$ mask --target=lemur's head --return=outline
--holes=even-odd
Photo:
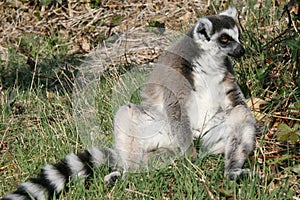
[[[199,47],[201,49],[212,52],[212,54],[221,56],[224,55],[228,55],[233,57],[238,58],[244,55],[245,51],[243,47],[239,41],[239,32],[238,27],[236,23],[236,16],[237,12],[235,8],[231,7],[218,15],[213,15],[201,18],[199,20],[193,28],[192,35],[193,39]]]

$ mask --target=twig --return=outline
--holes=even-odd
[[[188,159],[187,160],[189,163],[190,164],[194,167],[193,168],[197,170],[201,175],[200,181],[202,182],[205,188],[205,189],[207,192],[211,200],[212,198],[212,200],[216,199],[213,194],[210,190],[206,183],[204,178],[205,176],[203,172],[199,169],[199,167],[194,164]],[[187,168],[188,170],[190,169],[188,168]]]
[[[274,38],[272,38],[272,40],[268,42],[260,48],[264,49],[270,45],[273,45],[274,43],[277,44],[283,41],[285,39],[282,39],[278,41],[275,40],[277,40],[287,33],[288,32],[291,30],[288,28],[286,29],[277,36]]]
[[[296,118],[282,116],[271,114],[269,116],[277,118],[289,120],[296,121],[300,121],[300,119]]]
[[[4,146],[4,140],[9,129],[12,122],[14,118],[10,118],[10,119],[6,128],[2,137],[0,144],[0,150],[2,147],[3,144]]]
[[[13,158],[9,150],[9,149],[4,143],[5,138],[7,133],[10,128],[10,124],[11,125],[14,118],[10,118],[10,119],[6,128],[2,137],[0,144],[0,149],[1,149],[3,145],[3,147],[6,151],[7,152],[9,157],[12,162],[13,160]],[[17,175],[19,173],[18,169],[14,164],[13,167]]]
[[[38,57],[38,53],[36,56],[35,62],[34,69],[31,82],[29,93],[29,99],[31,97],[31,93],[33,88],[35,76],[36,76],[37,69]]]
[[[296,159],[300,159],[300,156],[294,155],[289,155],[285,156],[279,155],[275,156],[269,155],[270,156],[263,155],[265,156],[261,155],[257,155],[259,156],[249,156],[249,158],[253,158],[268,159],[283,158],[289,158]]]
[[[155,199],[155,198],[146,194],[136,191],[129,189],[125,189],[126,191],[137,194],[143,196],[147,197],[151,199]]]

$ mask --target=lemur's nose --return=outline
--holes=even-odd
[[[238,44],[238,45],[233,52],[232,56],[236,58],[240,58],[241,57],[245,54],[245,50],[243,46],[240,44]]]

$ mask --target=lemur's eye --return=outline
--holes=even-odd
[[[229,39],[228,41],[228,38],[224,37],[221,38],[221,43],[225,44],[228,43]]]
[[[231,39],[230,36],[229,36],[226,34],[222,34],[220,38],[219,39],[220,43],[224,45],[228,43]]]

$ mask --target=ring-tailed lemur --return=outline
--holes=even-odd
[[[3,200],[20,200],[34,198],[39,200],[51,199],[54,194],[59,195],[71,178],[91,176],[94,168],[104,164],[109,164],[125,171],[130,170],[138,170],[142,165],[147,165],[154,152],[160,149],[166,149],[185,156],[191,155],[195,156],[194,138],[200,138],[201,150],[214,153],[223,153],[225,157],[225,175],[233,179],[243,172],[243,165],[249,153],[253,150],[255,138],[255,121],[236,82],[229,56],[236,57],[242,57],[245,51],[239,40],[238,28],[235,20],[237,12],[233,7],[219,14],[200,18],[187,34],[175,43],[161,55],[149,79],[144,86],[141,94],[143,102],[139,105],[131,104],[121,106],[114,118],[114,147],[110,149],[99,149],[95,147],[88,149],[83,153],[77,155],[73,154],[68,155],[62,160],[55,164],[49,164],[43,167],[39,176],[21,184],[17,190],[3,198]],[[114,171],[104,178],[107,183],[113,183],[117,177],[122,175],[120,171]]]

